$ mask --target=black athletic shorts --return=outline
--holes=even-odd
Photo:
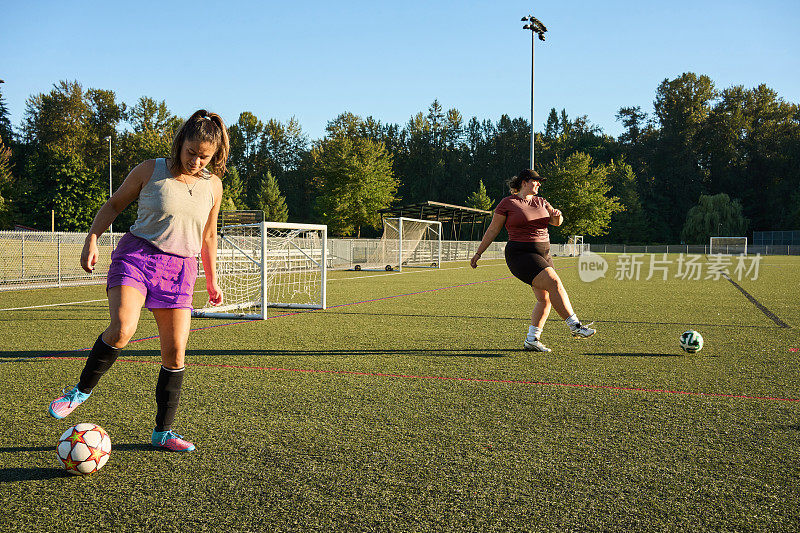
[[[531,285],[534,278],[547,267],[554,267],[552,259],[550,255],[550,242],[529,242],[509,241],[505,248],[505,257],[507,265],[513,275],[528,285]]]

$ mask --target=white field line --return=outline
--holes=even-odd
[[[0,309],[0,311],[11,311],[32,309],[52,307],[72,305],[88,303],[92,303],[101,302],[107,301],[107,299],[97,299],[95,300],[78,301],[59,303],[20,307],[10,308],[6,308]]]
[[[436,272],[446,270],[452,270],[470,268],[468,264],[465,266],[454,267],[435,269],[416,269],[408,271],[393,272],[389,272],[381,274],[377,274],[356,276],[342,278],[328,279],[329,282],[333,281],[346,280],[360,279],[385,276],[399,275],[404,274],[425,273]],[[499,263],[495,264],[484,264],[481,266],[487,267],[505,265],[505,263]]]

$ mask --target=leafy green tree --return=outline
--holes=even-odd
[[[230,163],[237,167],[244,189],[242,203],[253,207],[258,205],[262,178],[269,171],[278,181],[279,185],[291,192],[289,199],[293,205],[298,206],[306,199],[298,192],[304,188],[296,182],[298,177],[296,173],[308,150],[308,140],[294,116],[285,123],[272,119],[263,122],[251,112],[243,112],[236,123],[228,127],[231,144]]]
[[[48,158],[48,165],[47,170],[52,179],[49,194],[49,199],[38,207],[49,216],[51,209],[55,211],[56,231],[84,231],[88,229],[98,209],[107,198],[108,193],[98,175],[86,167],[83,161],[78,155],[64,152],[54,154]]]
[[[640,106],[632,107],[621,107],[616,115],[616,119],[622,123],[626,130],[619,137],[619,141],[626,144],[633,145],[637,144],[640,140],[643,132],[647,127],[647,113],[642,112]]]
[[[263,122],[250,112],[242,112],[239,117],[237,122],[229,127],[230,149],[230,162],[237,168],[244,187],[246,202],[248,206],[256,206],[258,202],[258,195],[260,191],[261,178],[267,171],[267,161],[260,157],[259,152],[264,126]]]
[[[693,198],[697,198],[707,187],[709,176],[701,158],[702,130],[711,111],[713,102],[719,96],[709,76],[686,73],[673,80],[664,80],[658,87],[654,103],[655,113],[660,127],[651,165],[654,181],[650,203],[656,216],[663,222],[655,225],[665,233],[655,237],[659,240],[673,243],[680,233],[680,221],[684,220]]]
[[[269,169],[277,177],[297,168],[300,163],[303,152],[307,150],[308,140],[296,118],[292,117],[285,123],[270,118],[264,125],[259,153],[261,157],[269,161]]]
[[[12,229],[13,220],[11,200],[10,202],[13,182],[13,177],[11,171],[11,150],[5,147],[1,138],[0,140],[0,229]]]
[[[172,114],[163,100],[159,102],[149,97],[140,97],[138,101],[126,111],[127,122],[132,127],[118,135],[112,135],[113,184],[115,190],[135,166],[148,159],[165,158],[170,156],[173,136],[182,123],[182,119]],[[134,222],[137,214],[138,202],[134,202],[115,221],[115,230],[127,228]]]
[[[84,91],[80,83],[61,81],[49,93],[35,95],[28,99],[23,127],[22,142],[24,146],[25,160],[19,171],[21,176],[16,182],[14,197],[15,218],[33,227],[50,228],[49,210],[55,208],[60,217],[62,229],[88,230],[93,212],[99,207],[96,190],[107,191],[108,151],[105,136],[112,135],[125,110],[124,105],[116,104],[114,92],[94,89]],[[80,194],[80,187],[86,186],[85,194]],[[65,202],[63,206],[54,205],[54,201]]]
[[[796,189],[790,196],[788,220],[785,227],[792,228],[800,227],[800,189]]]
[[[550,112],[547,119],[545,128],[544,137],[549,140],[553,140],[560,134],[559,127],[559,118],[555,108],[551,108]]]
[[[643,208],[637,188],[637,178],[632,168],[624,159],[616,161],[612,160],[607,166],[608,182],[611,186],[610,194],[619,198],[619,202],[624,209],[613,214],[611,220],[607,242],[631,244],[648,242],[649,238],[647,218]]]
[[[792,195],[800,186],[800,156],[797,151],[800,146],[800,107],[781,100],[775,91],[763,85],[750,89],[736,86],[723,90],[720,98],[710,114],[703,132],[702,156],[711,173],[707,193],[724,192],[742,201],[745,216],[751,219],[756,229],[781,229],[792,228]]]
[[[426,114],[421,112],[411,117],[402,132],[396,133],[392,128],[384,128],[382,137],[377,139],[393,150],[396,174],[401,184],[400,193],[408,203],[431,200],[453,203],[462,203],[473,186],[477,186],[477,178],[473,181],[466,177],[466,162],[463,155],[467,148],[463,145],[465,134],[462,115],[457,109],[451,109],[445,112],[438,100],[434,100]]]
[[[13,139],[13,129],[9,117],[10,115],[1,90],[0,90],[0,143],[10,146]],[[0,85],[0,89],[1,89],[2,85]]]
[[[172,135],[179,128],[182,123],[181,119],[170,112],[164,100],[159,102],[152,98],[148,97],[140,97],[136,104],[127,111],[127,119],[132,128],[135,133],[153,132],[159,137],[168,136],[171,142]]]
[[[561,210],[564,215],[564,224],[553,231],[562,236],[575,234],[589,236],[601,236],[607,232],[613,215],[624,209],[617,197],[609,196],[611,186],[608,182],[608,168],[604,165],[593,166],[592,158],[588,154],[577,153],[569,156],[563,161],[556,161],[542,169],[547,178],[540,193],[556,208]]]
[[[521,170],[530,166],[530,123],[522,118],[513,119],[504,113],[496,123],[487,139],[487,153],[489,160],[487,172],[484,177],[488,195],[495,197],[503,197],[508,193],[506,185],[507,179]]]
[[[320,193],[316,201],[317,212],[332,234],[345,236],[354,235],[360,237],[363,227],[379,228],[381,221],[378,210],[389,206],[395,199],[398,183],[392,172],[392,157],[387,151],[384,145],[365,137],[344,134],[333,129],[335,133],[320,141],[312,151],[313,168]]]
[[[243,196],[243,185],[238,172],[235,166],[228,166],[226,174],[221,178],[223,185],[223,196],[221,209],[229,210],[244,209]]]
[[[486,210],[491,210],[494,202],[489,197],[487,194],[486,189],[482,180],[480,180],[478,190],[470,195],[467,199],[466,206],[472,208]]]
[[[698,203],[690,209],[681,233],[682,240],[688,244],[703,244],[709,242],[709,236],[745,236],[748,228],[748,220],[743,216],[741,203],[735,199],[731,199],[725,192],[715,195],[700,195]]]
[[[277,222],[286,222],[288,219],[288,210],[286,205],[285,198],[281,195],[276,178],[268,171],[266,176],[262,181],[258,206],[265,214],[265,220]]]

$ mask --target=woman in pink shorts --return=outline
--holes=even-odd
[[[51,402],[49,412],[54,418],[64,418],[86,399],[136,331],[142,306],[153,312],[159,332],[162,364],[156,386],[156,424],[150,440],[154,446],[173,451],[193,451],[194,445],[172,431],[184,374],[184,361],[190,326],[193,291],[197,275],[197,254],[201,254],[209,299],[214,305],[221,303],[223,295],[217,283],[215,257],[217,245],[216,223],[222,196],[221,176],[225,173],[229,147],[227,130],[220,116],[200,109],[185,122],[174,137],[170,158],[145,161],[132,170],[119,188],[97,213],[85,242],[80,265],[90,273],[98,261],[97,239],[129,204],[138,199],[137,220],[120,241],[112,254],[107,281],[107,290],[111,322],[94,344],[76,386]],[[210,163],[216,174],[205,169]]]

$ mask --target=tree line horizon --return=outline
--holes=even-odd
[[[708,76],[688,72],[657,86],[651,115],[638,106],[620,107],[616,117],[625,129],[617,138],[606,134],[585,115],[571,118],[566,109],[551,108],[543,129],[535,133],[536,170],[547,179],[539,193],[564,212],[566,224],[551,231],[555,243],[577,233],[597,242],[628,244],[706,243],[710,235],[749,236],[755,231],[800,229],[800,105],[786,101],[764,84],[749,90],[740,85],[718,90]],[[509,193],[505,181],[530,164],[530,121],[504,114],[496,121],[464,118],[456,108],[444,110],[437,99],[402,126],[344,112],[328,122],[323,138],[310,140],[295,118],[283,121],[243,111],[229,126],[231,149],[224,185],[223,209],[262,209],[267,220],[326,223],[331,235],[345,237],[380,235],[380,208],[429,200],[490,210]],[[111,170],[115,190],[132,168],[143,160],[169,156],[172,136],[183,120],[170,112],[165,101],[143,96],[131,106],[118,101],[113,90],[85,88],[77,81],[59,81],[50,92],[29,96],[21,125],[14,129],[0,92],[0,230],[20,225],[49,231],[54,209],[57,231],[87,231],[97,210],[108,197],[109,153],[107,138],[112,137]],[[127,228],[136,217],[135,203],[118,217],[114,228]]]

